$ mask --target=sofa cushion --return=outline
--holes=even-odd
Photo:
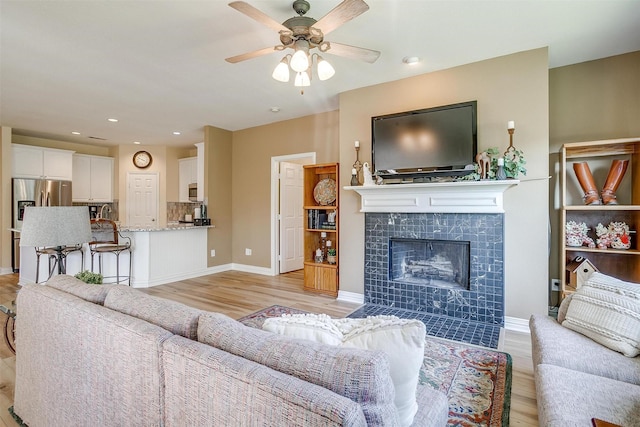
[[[629,358],[617,352],[613,351],[583,335],[562,326],[554,319],[545,315],[533,315],[530,320],[530,324],[532,348],[532,356],[534,367],[540,364],[550,364],[630,383],[640,385],[640,357]]]
[[[163,366],[165,382],[165,423],[167,427],[210,425],[232,426],[367,426],[362,409],[356,402],[317,385],[310,383],[208,345],[175,336],[166,341],[163,351]]]
[[[103,305],[106,297],[113,285],[103,285],[87,284],[72,276],[63,274],[54,276],[46,282],[46,285],[71,294],[90,302]]]
[[[640,354],[640,285],[633,284],[609,277],[599,273],[594,273],[581,288],[577,290],[568,306],[565,318],[561,325],[580,333],[611,349],[622,353],[628,357],[634,357]]]
[[[104,302],[104,306],[128,315],[139,318],[161,327],[175,334],[191,339],[197,339],[198,320],[203,311],[185,305],[177,302],[149,295],[124,285],[111,285],[112,290],[108,294]]]
[[[318,343],[294,339],[265,331],[248,327],[224,315],[217,313],[205,313],[200,318],[198,328],[198,341],[253,361],[279,371],[323,387],[357,402],[362,408],[369,426],[398,426],[398,415],[394,403],[395,394],[389,371],[389,361],[383,352],[329,346]]]
[[[423,362],[426,333],[425,325],[417,319],[401,319],[395,316],[372,316],[365,319],[334,319],[324,314],[296,314],[266,319],[262,329],[292,337],[311,340],[331,345],[384,351],[390,362],[390,372],[396,393],[395,404],[398,410],[401,425],[410,426],[418,409],[416,394],[419,372]]]
[[[591,426],[591,418],[597,418],[625,427],[640,426],[640,386],[631,384],[551,365],[542,364],[537,367],[535,377],[539,425],[547,427]]]

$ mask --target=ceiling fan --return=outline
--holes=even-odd
[[[323,38],[332,31],[368,10],[369,6],[362,0],[344,0],[337,6],[319,20],[304,15],[310,10],[310,4],[305,0],[294,0],[292,7],[298,15],[288,19],[281,24],[254,7],[243,1],[235,1],[228,4],[233,8],[262,24],[278,32],[281,44],[227,58],[228,62],[235,63],[265,55],[277,51],[283,51],[287,49],[293,49],[295,53],[286,55],[274,70],[273,77],[277,80],[285,82],[289,80],[289,65],[296,73],[296,86],[309,86],[311,77],[311,65],[315,56],[318,67],[318,76],[322,81],[330,78],[335,72],[330,64],[316,53],[308,53],[312,49],[352,59],[362,60],[369,63],[375,62],[381,54],[377,51],[328,41]]]

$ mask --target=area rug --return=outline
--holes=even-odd
[[[496,427],[509,425],[512,362],[510,354],[427,336],[424,361],[420,373],[419,384],[430,386],[441,391],[447,395],[449,402],[449,415],[448,426],[467,427],[477,426]],[[245,316],[238,320],[248,326],[260,328],[267,317],[278,317],[285,314],[307,313],[303,310],[275,305]]]

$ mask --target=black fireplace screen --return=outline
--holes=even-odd
[[[390,238],[389,275],[391,281],[428,285],[437,287],[469,289],[470,277],[470,242],[466,241],[419,239],[408,239],[404,238],[398,239]]]

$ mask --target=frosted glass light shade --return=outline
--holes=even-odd
[[[318,60],[317,67],[318,78],[322,81],[327,80],[334,76],[335,70],[330,63],[322,58],[323,57],[318,56]]]
[[[282,82],[288,82],[290,78],[289,66],[285,58],[276,66],[271,76],[276,80]]]
[[[91,241],[91,233],[89,211],[86,206],[62,206],[58,207],[26,207],[20,238],[20,246],[42,247],[43,246],[52,247],[81,244]]]
[[[290,64],[291,68],[298,73],[306,71],[309,67],[309,59],[307,53],[302,49],[298,49],[293,55],[291,59]]]
[[[307,72],[297,72],[294,84],[297,87],[305,87],[310,86],[310,78]]]

